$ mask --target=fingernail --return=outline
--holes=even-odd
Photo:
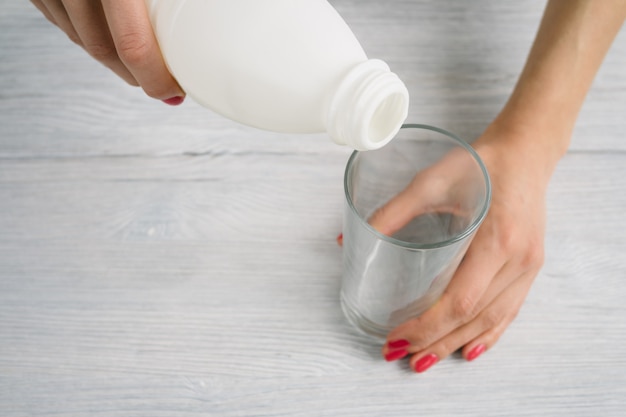
[[[438,362],[439,358],[434,354],[428,354],[419,359],[415,364],[415,372],[420,373],[424,372],[432,366]]]
[[[343,242],[343,235],[341,232],[337,237],[336,239],[337,243],[341,246]]]
[[[385,360],[389,362],[397,360],[403,358],[408,355],[408,351],[404,349],[400,349],[402,350],[395,350],[390,352],[385,355]]]
[[[410,346],[410,342],[406,340],[402,339],[398,340],[391,341],[387,343],[387,347],[390,349],[404,349]]]
[[[172,98],[161,100],[165,103],[169,105],[175,106],[179,105],[184,102],[185,97],[183,96],[176,96],[174,97],[170,97]]]
[[[486,346],[483,344],[479,344],[470,350],[467,355],[466,358],[468,361],[472,361],[482,354],[486,349]]]

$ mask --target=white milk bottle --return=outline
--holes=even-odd
[[[383,61],[368,58],[351,30],[335,9],[325,0],[146,0],[152,24],[164,58],[171,72],[187,94],[197,102],[228,118],[247,125],[276,132],[301,133],[327,132],[334,142],[360,150],[379,149],[393,138],[407,116],[409,99],[406,87]]]

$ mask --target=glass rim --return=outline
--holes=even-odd
[[[484,178],[486,191],[483,203],[480,211],[471,224],[466,227],[462,232],[450,238],[438,242],[428,243],[416,243],[400,240],[384,234],[372,227],[359,213],[354,205],[349,191],[348,182],[348,178],[355,161],[358,155],[363,152],[374,152],[372,151],[353,151],[347,162],[344,172],[344,192],[346,199],[351,211],[357,216],[358,220],[363,226],[380,239],[390,244],[414,250],[427,249],[434,249],[449,246],[464,239],[474,233],[481,224],[486,216],[490,206],[492,193],[491,182],[487,169],[479,155],[470,144],[452,133],[437,127],[424,124],[403,124],[400,129],[420,129],[433,131],[448,137],[469,152],[480,168]]]

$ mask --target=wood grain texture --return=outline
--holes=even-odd
[[[277,135],[237,125],[189,102],[175,109],[150,99],[110,74],[43,19],[29,2],[0,0],[0,416],[82,416],[334,416],[623,416],[626,409],[626,360],[620,349],[626,343],[626,242],[624,238],[626,199],[626,34],[622,30],[600,72],[581,113],[570,152],[557,169],[549,191],[546,263],[519,316],[494,349],[470,364],[453,355],[422,375],[414,375],[404,363],[386,363],[379,358],[379,348],[353,332],[344,321],[338,302],[341,255],[333,240],[341,229],[343,168],[350,150],[333,145],[324,135]],[[442,126],[470,140],[479,135],[506,99],[522,66],[543,9],[543,1],[499,2],[333,0],[333,4],[350,24],[370,56],[385,59],[405,79],[412,96],[409,120]]]

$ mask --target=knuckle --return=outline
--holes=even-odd
[[[545,252],[542,244],[531,244],[524,255],[521,260],[521,266],[526,269],[530,269],[534,268],[539,267],[544,264],[545,258]]]
[[[514,252],[517,244],[517,240],[516,235],[513,231],[509,229],[505,229],[499,234],[497,243],[500,251],[505,253],[509,253]]]
[[[437,352],[440,359],[442,359],[462,347],[457,344],[453,344],[453,340],[443,340],[438,342],[436,346],[433,346],[432,350]]]
[[[436,336],[436,332],[431,328],[430,323],[425,320],[425,316],[420,316],[410,320],[405,323],[395,331],[394,330],[395,336],[392,338],[410,340],[412,350],[421,350],[433,344],[439,337]]]
[[[474,316],[474,314],[477,304],[477,300],[471,295],[466,294],[464,295],[453,299],[451,306],[452,308],[451,313],[453,320],[460,322],[465,322]]]
[[[501,312],[497,310],[492,309],[488,309],[483,313],[482,320],[484,326],[488,329],[494,328],[498,326],[504,321],[505,315]]]
[[[427,346],[432,343],[431,339],[428,332],[423,332],[424,325],[420,319],[421,317],[417,318],[407,322],[407,337],[400,337],[411,341],[411,347],[415,349],[421,349]]]
[[[117,58],[117,53],[113,44],[101,43],[92,43],[87,45],[86,43],[85,48],[90,55],[95,59],[102,62],[107,62]]]
[[[143,63],[149,55],[151,49],[149,40],[145,33],[138,32],[130,32],[119,36],[117,43],[117,51],[122,61],[129,65],[139,65]]]

